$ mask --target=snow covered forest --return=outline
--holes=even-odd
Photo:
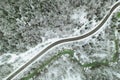
[[[63,38],[67,38],[81,35],[93,29],[108,12],[113,4],[119,0],[0,0],[0,80],[6,77],[21,65],[27,61],[40,50],[45,46],[55,41]],[[17,80],[73,80],[120,80],[120,62],[119,57],[120,49],[120,8],[118,8],[102,27],[96,34],[84,40],[69,43],[60,45],[53,49],[48,52],[42,58],[32,65],[31,69],[22,74]],[[31,78],[28,77],[30,72],[34,72],[33,68],[35,69],[39,68],[40,64],[44,64],[42,63],[46,61],[46,67],[42,68],[41,72],[36,74]],[[60,51],[63,51],[63,54],[65,54],[58,57],[53,55],[57,53],[59,54]],[[74,55],[70,55],[66,53],[69,49],[73,51]],[[87,67],[83,68],[78,64],[86,64]],[[91,66],[85,63],[91,63],[93,62],[91,69],[87,66]],[[51,63],[48,66],[47,63]],[[93,64],[98,65],[94,66]]]

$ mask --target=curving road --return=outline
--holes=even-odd
[[[87,33],[83,35],[75,37],[63,39],[57,41],[51,44],[44,49],[38,54],[35,56],[29,61],[22,66],[17,70],[9,75],[5,80],[11,80],[17,76],[15,75],[17,75],[23,70],[37,59],[46,52],[53,47],[59,44],[72,41],[80,40],[85,38],[91,35],[99,30],[104,24],[108,19],[115,9],[119,6],[120,6],[120,1],[117,2],[113,5],[108,13],[108,14],[105,15],[105,16],[95,28]]]

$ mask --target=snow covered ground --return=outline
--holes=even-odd
[[[48,45],[53,42],[60,39],[70,37],[81,35],[89,31],[95,27],[104,16],[107,12],[111,6],[113,4],[117,1],[113,0],[91,0],[93,1],[85,0],[84,1],[78,0],[71,0],[71,2],[68,0],[64,1],[60,0],[58,0],[58,3],[62,2],[62,5],[58,4],[60,8],[60,12],[63,8],[63,12],[59,15],[55,13],[55,14],[51,12],[47,15],[49,16],[43,16],[37,11],[34,13],[36,14],[35,18],[32,18],[30,22],[25,22],[24,19],[26,17],[18,18],[16,19],[17,23],[21,28],[16,30],[21,32],[23,36],[26,41],[25,43],[21,41],[22,44],[19,45],[26,45],[27,49],[29,49],[28,51],[19,53],[15,52],[14,53],[8,52],[0,56],[0,79],[7,76],[10,73],[32,58],[35,55]],[[38,65],[37,66],[42,62],[58,52],[58,51],[64,49],[62,48],[72,49],[75,51],[75,55],[78,60],[83,63],[87,62],[91,62],[97,60],[105,59],[105,58],[109,60],[114,51],[114,42],[112,41],[114,38],[114,34],[113,36],[111,25],[113,24],[111,18],[109,18],[108,22],[94,35],[83,40],[65,44],[60,45],[55,48],[54,48],[47,53],[43,56],[41,58],[37,63],[40,63],[35,65]],[[84,80],[89,78],[91,80],[90,74],[94,77],[96,74],[96,80],[102,78],[101,76],[105,76],[104,79],[114,80],[113,79],[119,80],[118,74],[119,75],[120,75],[118,70],[120,69],[117,65],[120,63],[116,64],[116,67],[104,68],[104,66],[102,71],[102,68],[94,70],[95,71],[83,69],[75,63],[71,62],[68,57],[64,56],[62,56],[59,60],[54,62],[53,64],[46,68],[46,69],[42,74],[37,76],[35,80],[43,79],[41,80]],[[34,47],[28,44],[35,40],[33,39],[27,35],[33,36],[37,42],[37,44],[34,44]],[[41,21],[40,25],[46,25],[42,27],[37,27],[32,28],[32,31],[28,26],[32,26],[37,25]],[[116,25],[114,22],[115,26],[119,26],[119,22],[118,21]],[[98,76],[103,70],[103,75],[99,76]],[[36,7],[33,5],[31,5],[32,9]],[[6,67],[9,70],[5,71]],[[1,26],[0,29],[4,29]],[[31,39],[32,40],[30,42],[29,39]],[[32,4],[32,0],[31,0],[31,4]],[[23,26],[27,26],[27,27],[23,27]],[[38,37],[36,36],[40,36],[40,38]],[[25,73],[29,72],[29,70]],[[118,12],[120,11],[119,9]],[[41,23],[43,22],[44,24]],[[25,32],[23,31],[26,30]],[[37,35],[35,36],[32,35]],[[26,37],[28,36],[29,38]],[[40,42],[38,41],[41,40]],[[112,70],[115,69],[114,71]],[[28,43],[27,42],[28,39]]]

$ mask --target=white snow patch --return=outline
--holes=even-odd
[[[68,75],[67,77],[63,77],[62,80],[82,80],[81,76],[79,75],[81,74],[76,75],[76,74],[72,75]]]
[[[88,14],[85,12],[85,8],[84,7],[82,8],[78,9],[80,10],[76,9],[75,8],[73,15],[72,13],[71,18],[73,21],[83,23],[88,22],[88,20],[84,17]]]
[[[101,54],[103,53],[99,54],[93,54],[92,57],[99,57],[103,58],[107,57],[107,54]]]
[[[114,72],[113,73],[116,77],[120,78],[120,73]]]
[[[11,59],[7,62],[9,63],[11,63],[15,62],[18,57],[16,54],[8,54],[11,55]]]

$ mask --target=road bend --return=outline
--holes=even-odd
[[[86,38],[91,35],[98,31],[104,24],[108,19],[115,9],[120,6],[120,1],[117,1],[111,8],[101,21],[100,21],[98,25],[96,25],[96,27],[90,31],[82,35],[74,37],[68,38],[63,39],[56,41],[53,43],[49,45],[36,55],[26,63],[15,71],[8,76],[5,80],[12,80],[14,78],[22,71],[31,64],[42,55],[50,49],[54,47],[59,44],[67,42],[75,41],[80,40]]]

